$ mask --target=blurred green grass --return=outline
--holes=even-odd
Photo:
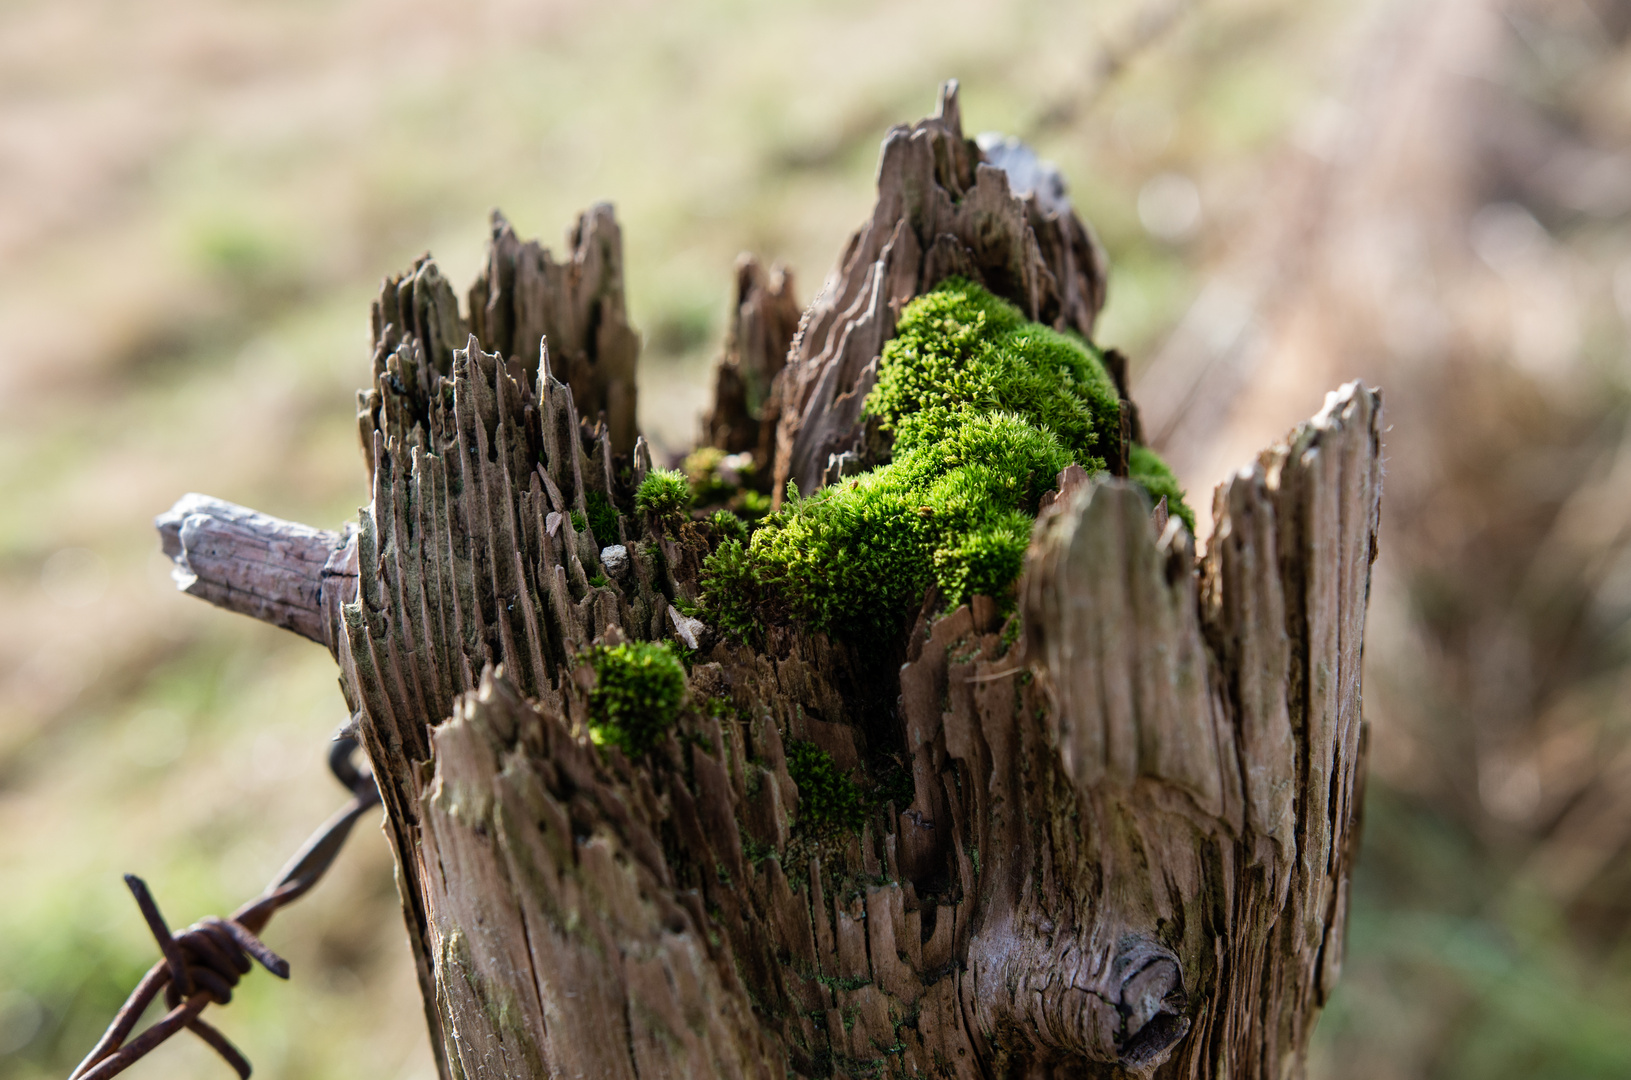
[[[343,797],[322,768],[325,741],[344,710],[322,649],[174,594],[150,518],[195,489],[326,528],[340,525],[365,498],[352,406],[367,365],[367,306],[378,281],[429,248],[461,291],[481,261],[488,209],[500,206],[522,234],[553,243],[591,201],[613,200],[624,229],[631,317],[644,334],[641,426],[672,451],[693,438],[739,250],[787,262],[807,303],[850,231],[869,213],[877,144],[888,125],[924,115],[941,78],[960,77],[966,129],[1029,132],[1058,100],[1094,97],[1073,124],[1038,135],[1112,256],[1111,298],[1098,336],[1142,363],[1193,298],[1206,273],[1265,210],[1260,197],[1293,129],[1358,60],[1373,3],[1229,0],[1200,4],[1105,87],[1093,68],[1152,8],[1140,2],[644,3],[164,3],[14,1],[0,8],[0,488],[0,975],[0,1079],[65,1075],[154,956],[118,874],[142,873],[173,923],[227,910],[255,892]],[[1512,868],[1443,807],[1373,783],[1345,980],[1318,1035],[1315,1076],[1626,1076],[1631,986],[1627,946],[1583,943],[1561,911],[1511,892]],[[295,965],[291,984],[251,976],[218,1021],[266,1077],[433,1076],[383,836],[363,827],[329,881],[272,925],[267,939]],[[1161,172],[1193,180],[1205,210],[1192,236],[1159,239],[1139,219],[1139,190]],[[182,1038],[130,1075],[216,1078],[225,1066]]]
[[[1310,1070],[1312,1075],[1519,1078],[1619,1077],[1631,1075],[1631,950],[1624,939],[1604,952],[1589,947],[1548,898],[1513,883],[1516,868],[1489,858],[1487,847],[1426,804],[1382,785],[1374,785],[1366,805],[1366,828],[1359,870],[1355,877],[1344,980],[1322,1020]]]

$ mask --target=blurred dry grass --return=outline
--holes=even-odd
[[[149,522],[182,491],[200,490],[313,524],[336,526],[364,497],[350,402],[366,365],[366,304],[376,281],[430,247],[457,283],[474,275],[490,206],[549,241],[591,200],[612,198],[625,228],[632,314],[645,336],[643,426],[673,448],[691,437],[738,250],[786,260],[805,300],[870,202],[870,172],[884,127],[923,114],[941,77],[960,76],[970,128],[1029,132],[1062,167],[1113,257],[1112,293],[1101,337],[1136,357],[1144,400],[1194,492],[1319,405],[1323,390],[1357,373],[1386,386],[1392,419],[1384,553],[1374,586],[1368,683],[1374,765],[1347,975],[1319,1032],[1316,1077],[1631,1076],[1631,656],[1631,463],[1625,338],[1631,314],[1631,5],[1622,0],[1332,0],[1171,0],[837,3],[226,3],[0,3],[0,601],[0,1079],[64,1074],[152,955],[117,873],[142,872],[175,922],[227,908],[254,892],[342,795],[321,770],[322,744],[343,710],[322,650],[173,594]],[[221,1021],[266,1077],[433,1076],[382,838],[363,829],[332,879],[269,931],[296,969],[290,985],[252,977]],[[222,1065],[181,1040],[132,1075],[219,1077]]]

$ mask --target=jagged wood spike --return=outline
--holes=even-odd
[[[621,234],[610,205],[598,204],[582,215],[568,235],[569,260],[561,264],[535,241],[521,242],[505,219],[494,211],[487,267],[469,293],[472,331],[487,349],[504,357],[523,385],[527,379],[521,365],[540,355],[541,343],[548,342],[550,371],[572,392],[585,416],[606,412],[615,451],[630,454],[637,434],[635,373],[640,339],[627,320],[623,289]]]
[[[436,710],[440,704],[427,691],[431,684],[428,678],[429,649],[420,650],[416,642],[415,624],[419,613],[409,600],[417,600],[417,580],[412,571],[416,558],[417,541],[407,527],[408,478],[405,474],[405,461],[400,442],[393,440],[387,452],[391,463],[390,488],[391,542],[386,570],[393,650],[405,657],[404,676],[412,708],[421,713]]]
[[[767,270],[753,255],[743,254],[737,260],[735,288],[724,350],[715,372],[713,398],[703,421],[703,444],[732,453],[753,453],[755,486],[768,492],[776,458],[775,441],[780,412],[775,386],[787,360],[801,317],[791,273],[779,263]]]

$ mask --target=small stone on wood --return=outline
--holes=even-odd
[[[603,548],[600,553],[600,561],[607,575],[611,577],[622,577],[629,565],[629,554],[625,545],[615,544]]]
[[[695,650],[699,649],[709,635],[708,628],[701,620],[683,615],[675,606],[669,604],[668,615],[674,626],[676,635],[688,649]]]

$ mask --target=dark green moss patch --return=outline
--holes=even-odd
[[[1194,511],[1184,502],[1184,493],[1170,467],[1152,450],[1147,447],[1135,444],[1131,449],[1129,457],[1129,478],[1141,484],[1154,502],[1165,496],[1169,512],[1179,517],[1193,536],[1195,529]]]
[[[787,771],[799,788],[797,824],[815,833],[859,830],[865,822],[867,803],[855,782],[839,768],[829,755],[811,742],[792,739],[786,746]]]
[[[722,540],[747,541],[749,534],[748,525],[736,514],[729,510],[721,509],[712,514],[708,520],[713,529],[715,536]]]
[[[756,868],[768,858],[776,857],[777,849],[773,844],[763,843],[747,835],[742,835],[743,854],[750,864]]]
[[[647,752],[673,726],[686,698],[685,668],[666,643],[638,642],[592,648],[586,656],[596,675],[596,685],[588,698],[590,736],[598,743],[616,745],[632,756]]]
[[[606,494],[597,490],[590,490],[586,496],[588,523],[597,541],[604,546],[619,543],[618,515],[615,508]]]

